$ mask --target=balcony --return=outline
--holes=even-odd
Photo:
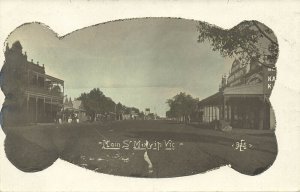
[[[55,89],[47,89],[42,87],[32,86],[28,86],[25,91],[26,93],[31,95],[34,96],[49,98],[60,99],[58,100],[63,100],[63,92],[59,91],[60,90],[53,88]]]
[[[63,100],[64,93],[64,81],[54,77],[34,71],[28,71],[28,80],[26,90],[26,94],[38,97],[45,98],[53,98],[57,100]]]

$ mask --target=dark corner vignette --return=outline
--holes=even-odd
[[[253,176],[263,173],[274,163],[278,152],[275,131],[276,123],[275,114],[269,99],[276,79],[276,62],[280,51],[276,36],[272,30],[258,21],[244,21],[230,29],[223,29],[205,22],[175,18],[140,18],[114,21],[83,28],[61,37],[44,24],[35,22],[22,25],[13,31],[6,40],[4,50],[5,61],[1,70],[1,89],[5,97],[1,112],[1,126],[6,136],[4,145],[7,158],[17,168],[25,172],[41,171],[50,166],[59,158],[65,161],[97,172],[121,176],[155,178],[178,177],[203,173],[224,166],[229,166],[240,173]]]

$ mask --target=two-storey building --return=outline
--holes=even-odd
[[[20,42],[16,41],[10,48],[8,44],[6,47],[5,54],[5,62],[1,72],[3,77],[2,80],[2,89],[6,97],[6,101],[10,101],[11,101],[12,105],[17,105],[15,100],[11,99],[10,95],[20,101],[19,107],[15,107],[16,111],[10,109],[13,109],[9,106],[9,102],[4,107],[5,118],[9,119],[11,121],[17,120],[17,113],[19,116],[23,113],[23,122],[34,123],[55,122],[58,112],[62,110],[63,105],[64,85],[64,81],[55,77],[46,74],[44,65],[40,65],[39,62],[34,63],[33,60],[28,61],[26,52],[22,53],[22,47]]]
[[[232,65],[228,78],[223,75],[219,91],[215,94],[202,100],[198,103],[198,107],[201,117],[203,123],[209,123],[218,120],[223,120],[230,124],[234,128],[257,129],[275,129],[275,119],[274,112],[270,103],[269,99],[276,77],[276,72],[273,65],[266,65],[255,62],[245,65],[244,65],[237,60],[235,60]]]

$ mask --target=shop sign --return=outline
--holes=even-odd
[[[273,89],[276,78],[276,69],[269,67],[265,67],[263,68],[264,70],[264,94],[268,95],[268,97],[271,93],[272,89]]]

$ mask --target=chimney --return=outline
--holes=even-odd
[[[39,66],[39,61],[37,61],[37,65]]]
[[[31,59],[32,64],[33,63],[33,59]]]

